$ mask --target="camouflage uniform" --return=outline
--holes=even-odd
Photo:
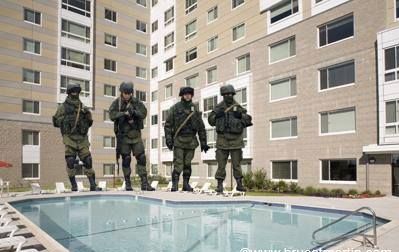
[[[131,169],[130,165],[131,161],[131,153],[137,160],[136,169],[141,179],[141,189],[150,191],[155,190],[148,184],[147,175],[145,150],[141,136],[141,131],[144,126],[143,122],[147,115],[147,110],[142,102],[138,99],[132,96],[129,101],[125,101],[122,97],[122,93],[126,93],[133,94],[133,83],[129,83],[123,82],[120,86],[121,96],[114,101],[109,108],[110,119],[114,122],[114,129],[117,139],[117,150],[122,156],[122,165],[126,186],[126,190],[132,190],[130,178],[131,173]]]
[[[231,156],[231,159],[233,171],[233,175],[237,182],[237,190],[246,191],[242,184],[242,172],[240,164],[243,158],[242,155],[242,148],[244,148],[243,132],[245,128],[252,125],[252,118],[247,113],[246,109],[242,107],[232,98],[236,94],[233,86],[229,85],[221,87],[220,91],[224,99],[221,103],[217,104],[214,110],[210,114],[208,118],[209,125],[216,127],[217,136],[216,145],[216,159],[218,163],[218,167],[215,176],[218,182],[217,190],[219,193],[223,192],[223,182],[226,176],[226,166],[229,155]]]
[[[199,145],[196,135],[198,134],[201,145],[201,150],[206,152],[209,148],[207,144],[206,133],[204,124],[202,120],[202,114],[195,107],[191,100],[187,102],[183,97],[182,100],[171,107],[168,113],[168,117],[166,119],[164,128],[166,144],[170,150],[173,150],[173,157],[174,169],[172,173],[172,191],[178,191],[178,186],[179,176],[183,171],[183,191],[194,191],[189,184],[189,180],[192,172],[191,166],[191,162],[194,156],[195,150]],[[183,87],[180,91],[179,95],[189,94],[194,95],[194,90],[190,87]],[[192,113],[193,113],[186,123],[181,127],[186,119]]]
[[[60,128],[63,138],[63,142],[65,146],[65,157],[67,165],[67,171],[73,191],[77,191],[77,185],[75,177],[76,173],[75,163],[76,165],[76,154],[79,158],[84,164],[85,168],[85,173],[89,180],[91,190],[98,190],[95,181],[95,173],[92,167],[92,158],[89,149],[90,144],[88,140],[88,129],[92,126],[93,122],[91,113],[88,108],[84,107],[79,98],[79,94],[81,90],[80,85],[76,84],[68,84],[67,91],[68,95],[63,104],[59,105],[55,115],[53,117],[53,126]],[[77,93],[77,95],[72,95],[72,93]]]

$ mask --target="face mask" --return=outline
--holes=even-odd
[[[225,102],[229,104],[233,103],[234,99],[233,100],[233,96],[225,96],[223,97]]]
[[[71,95],[73,94],[70,95],[73,100],[75,100],[79,99],[79,94],[75,95]]]

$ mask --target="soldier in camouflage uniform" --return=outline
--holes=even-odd
[[[130,181],[131,169],[130,165],[131,161],[131,153],[137,160],[136,169],[141,180],[141,190],[148,191],[153,191],[154,189],[149,184],[147,179],[146,162],[145,150],[141,136],[141,131],[144,127],[144,121],[147,115],[147,110],[142,102],[138,98],[132,97],[133,91],[133,83],[129,82],[122,82],[120,88],[121,96],[112,103],[109,109],[110,118],[114,123],[114,129],[117,139],[117,151],[119,151],[122,156],[122,167],[127,191],[132,191],[131,180]]]
[[[75,176],[76,172],[75,164],[76,160],[76,155],[78,155],[80,160],[84,163],[85,169],[85,173],[89,180],[90,184],[90,191],[102,190],[97,187],[95,180],[95,173],[92,167],[92,158],[89,149],[90,144],[88,138],[88,129],[92,126],[93,122],[91,113],[89,109],[83,105],[79,98],[81,88],[79,84],[67,84],[67,96],[64,103],[59,106],[53,118],[53,126],[60,128],[63,138],[63,142],[65,145],[65,158],[67,166],[67,172],[71,183],[72,191],[77,191],[77,185]]]
[[[182,87],[180,90],[181,101],[172,106],[169,111],[166,119],[164,128],[166,144],[169,149],[173,151],[173,157],[174,169],[172,173],[172,187],[171,191],[178,191],[179,176],[183,171],[183,191],[193,191],[193,188],[190,186],[189,181],[191,174],[191,162],[194,156],[195,150],[199,145],[196,135],[198,134],[201,145],[201,151],[207,152],[209,148],[207,144],[206,133],[204,124],[202,120],[202,115],[194,105],[192,102],[192,98],[194,95],[194,89],[190,87]]]
[[[215,109],[210,114],[208,118],[209,125],[216,127],[217,136],[216,145],[216,157],[218,164],[218,168],[216,172],[215,177],[218,183],[216,191],[219,193],[223,193],[223,182],[226,176],[226,166],[229,155],[231,156],[231,160],[233,171],[233,175],[237,183],[237,191],[246,191],[242,183],[242,172],[240,164],[242,160],[242,148],[244,148],[243,133],[246,127],[252,126],[252,118],[247,113],[246,109],[241,106],[235,101],[233,96],[237,93],[232,85],[227,85],[220,88],[220,92],[223,97],[223,101],[216,105]]]

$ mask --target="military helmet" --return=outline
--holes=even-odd
[[[74,93],[80,93],[81,91],[81,86],[79,84],[75,83],[70,83],[72,84],[68,84],[67,87],[67,94]]]
[[[191,87],[181,87],[180,89],[179,96],[182,96],[186,94],[192,94],[190,95],[194,96],[194,89]]]
[[[120,89],[119,87],[120,92],[125,93],[133,93],[134,85],[132,82],[122,82],[120,85]]]
[[[223,96],[229,94],[235,95],[236,93],[236,92],[233,86],[231,85],[224,85],[226,86],[222,86],[220,89],[220,94]]]

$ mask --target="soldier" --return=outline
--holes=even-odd
[[[220,88],[220,92],[223,97],[223,101],[216,105],[215,109],[209,114],[208,121],[211,126],[216,126],[217,137],[216,144],[216,157],[218,164],[218,168],[215,175],[215,178],[218,182],[216,191],[219,193],[223,193],[223,182],[226,176],[226,166],[229,155],[230,155],[233,169],[233,175],[237,183],[237,191],[246,191],[242,183],[242,172],[240,164],[242,160],[242,148],[244,148],[243,133],[246,127],[252,126],[252,119],[250,115],[248,115],[246,109],[241,106],[235,101],[233,96],[237,93],[232,85],[227,85]]]
[[[201,114],[192,102],[192,98],[194,95],[194,89],[190,87],[181,87],[179,95],[182,100],[170,108],[164,127],[166,144],[169,150],[173,150],[173,157],[174,169],[172,173],[172,187],[171,191],[178,191],[179,176],[183,171],[183,191],[193,191],[193,188],[189,185],[189,180],[192,172],[191,165],[195,150],[199,145],[196,135],[198,134],[201,145],[201,151],[207,152],[209,148],[207,144],[206,133]]]
[[[60,105],[52,119],[54,127],[60,128],[63,138],[63,142],[65,145],[65,158],[67,166],[67,171],[71,185],[73,191],[77,191],[75,160],[77,154],[85,167],[85,173],[89,181],[91,191],[98,191],[102,188],[98,188],[95,181],[95,173],[92,167],[92,158],[89,149],[90,144],[88,138],[88,129],[92,126],[93,122],[91,113],[89,109],[83,105],[79,98],[81,88],[79,84],[67,84],[67,96],[64,103]]]
[[[137,160],[136,169],[141,180],[141,190],[146,191],[154,191],[155,189],[150,186],[147,179],[146,162],[145,150],[141,136],[141,131],[144,127],[143,121],[144,121],[147,115],[147,110],[144,105],[139,99],[132,97],[134,88],[132,82],[121,82],[120,89],[121,95],[110,105],[109,112],[110,118],[114,123],[114,129],[117,139],[117,156],[119,152],[122,156],[122,166],[126,187],[126,191],[132,191],[131,180],[130,181],[131,170],[130,166],[131,160],[131,152]]]

